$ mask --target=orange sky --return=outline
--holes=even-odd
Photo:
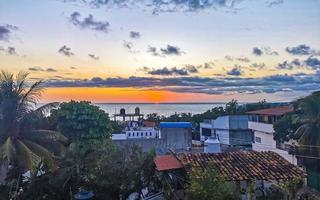
[[[157,90],[144,90],[133,88],[73,88],[47,88],[44,93],[40,102],[64,101],[75,100],[83,100],[95,102],[114,102],[118,103],[125,102],[143,102],[150,103],[173,102],[204,102],[208,101],[208,96],[210,96],[211,101],[222,101],[221,97],[212,95],[201,94],[187,93],[177,93],[169,91]]]

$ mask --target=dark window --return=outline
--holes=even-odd
[[[259,137],[255,137],[255,142],[257,143],[261,143],[261,138]]]

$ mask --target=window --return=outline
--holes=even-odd
[[[143,136],[143,132],[141,132],[141,136]]]
[[[150,136],[152,136],[152,132],[150,132]]]
[[[130,138],[131,134],[131,133],[129,132],[128,134]]]
[[[261,143],[261,138],[259,137],[255,137],[255,142],[257,143]]]
[[[133,132],[132,136],[135,136],[135,133]]]

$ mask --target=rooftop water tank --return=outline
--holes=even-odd
[[[126,113],[126,112],[124,108],[121,108],[120,111],[120,115],[125,115]]]
[[[204,152],[207,153],[220,153],[221,151],[220,145],[220,141],[216,138],[210,137],[206,140],[205,139],[204,146]]]
[[[135,114],[138,115],[140,114],[140,109],[141,108],[137,107],[135,109]]]

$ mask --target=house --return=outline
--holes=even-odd
[[[126,127],[125,132],[121,134],[113,134],[112,139],[118,147],[123,148],[130,146],[137,145],[141,147],[144,152],[147,152],[155,148],[157,154],[164,154],[170,152],[168,151],[181,152],[190,151],[192,144],[192,124],[189,122],[162,122],[159,124],[159,128],[149,127],[138,127],[140,126]]]
[[[285,114],[293,111],[293,107],[289,105],[287,106],[275,107],[271,108],[258,110],[247,112],[249,118],[248,127],[253,131],[254,135],[254,140],[252,145],[252,149],[256,151],[272,151],[277,153],[293,164],[297,164],[297,160],[295,156],[288,153],[289,147],[288,149],[288,144],[280,144],[276,142],[273,138],[274,131],[273,124],[278,120]]]
[[[250,184],[254,183],[254,189],[256,196],[263,196],[271,185],[296,178],[304,179],[306,177],[306,173],[297,166],[292,164],[276,153],[271,151],[260,152],[252,151],[236,151],[238,152],[218,153],[184,153],[161,156],[157,156],[154,160],[157,170],[167,175],[168,182],[174,182],[175,185],[172,185],[172,191],[182,193],[181,190],[187,187],[180,185],[184,182],[187,183],[187,177],[182,177],[181,174],[187,175],[192,172],[192,168],[199,168],[206,170],[210,167],[214,166],[217,171],[217,176],[222,180],[228,182],[238,183],[241,193],[241,199],[249,199],[248,189],[251,187]],[[178,184],[174,181],[176,180],[180,183]]]
[[[210,138],[213,139],[218,139],[222,147],[226,148],[227,147],[238,147],[246,149],[250,149],[252,144],[253,135],[252,131],[248,127],[248,115],[228,115],[226,116],[221,116],[214,120],[207,120],[201,123],[200,124],[200,140],[205,141]]]

